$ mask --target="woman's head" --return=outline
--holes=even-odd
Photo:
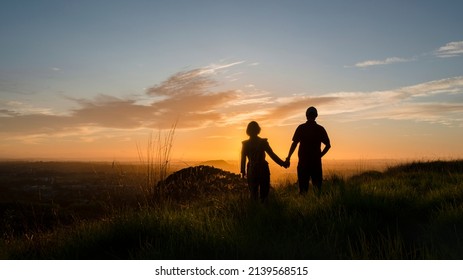
[[[246,131],[247,135],[253,137],[251,136],[256,136],[260,133],[261,129],[259,125],[256,121],[251,121],[248,125]]]

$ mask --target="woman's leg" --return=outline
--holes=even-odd
[[[268,197],[270,188],[270,176],[264,176],[261,181],[260,184],[260,197],[261,201],[266,201]]]
[[[250,192],[250,196],[252,200],[256,200],[258,199],[258,195],[259,185],[257,183],[253,182],[249,182],[248,185]]]

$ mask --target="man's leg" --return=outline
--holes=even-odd
[[[311,171],[311,175],[312,183],[314,187],[314,191],[318,194],[322,193],[321,192],[322,185],[323,179],[322,169],[321,165],[317,166],[314,166]]]
[[[300,166],[297,167],[298,182],[299,186],[300,194],[307,194],[308,190],[309,184],[310,175],[306,167]]]

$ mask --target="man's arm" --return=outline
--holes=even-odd
[[[321,153],[321,157],[322,157],[330,150],[331,146],[329,142],[326,144],[325,145],[325,146]]]
[[[293,141],[291,145],[290,149],[288,153],[288,155],[285,162],[289,167],[290,159],[296,148],[298,144],[298,143],[299,142]]]
[[[322,157],[329,151],[331,147],[330,140],[327,133],[325,129],[323,128],[322,130],[324,135],[322,139],[322,142],[325,146],[321,153],[321,157]]]

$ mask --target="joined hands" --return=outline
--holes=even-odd
[[[286,159],[282,165],[282,167],[284,167],[286,169],[290,167],[290,160],[291,159],[287,158]]]

